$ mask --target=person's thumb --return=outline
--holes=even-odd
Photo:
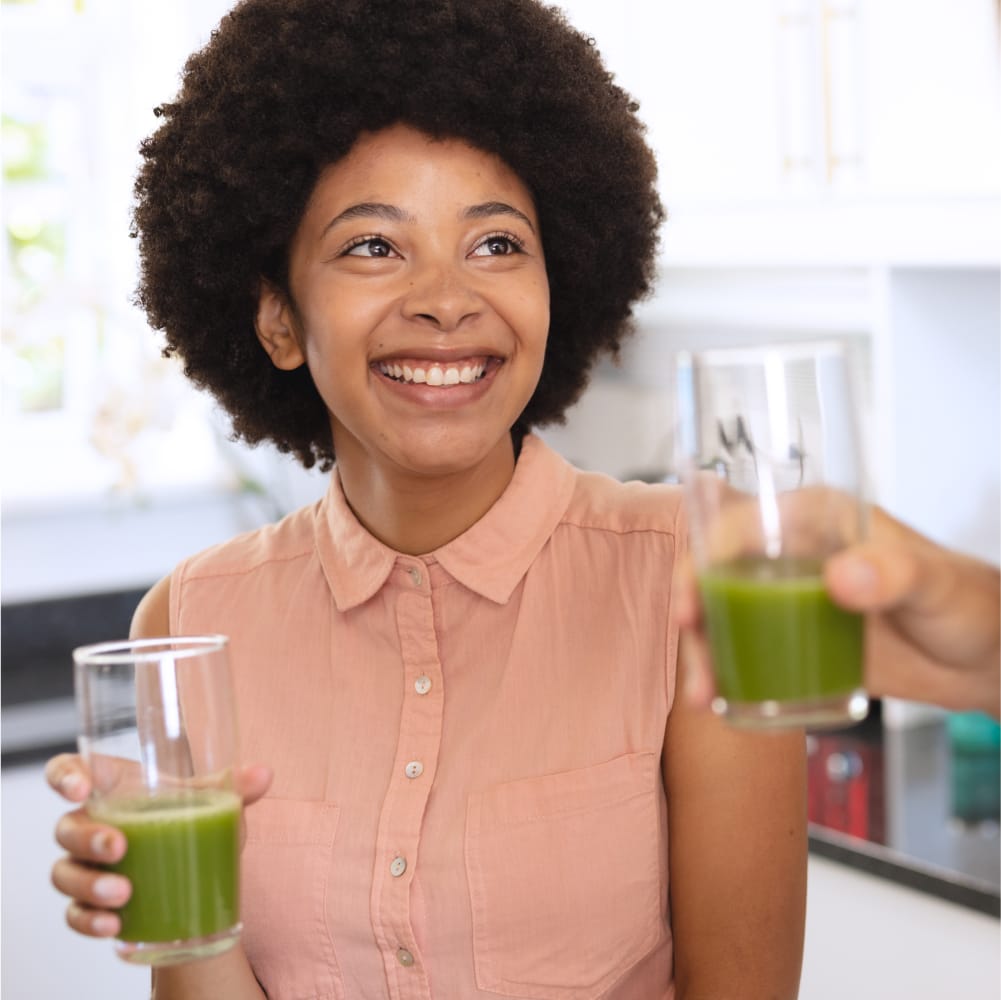
[[[825,567],[825,583],[834,602],[849,610],[863,612],[916,607],[932,596],[923,592],[921,587],[922,563],[920,555],[912,550],[902,547],[887,548],[874,542],[853,547],[830,558]]]
[[[270,786],[273,776],[273,772],[269,767],[259,764],[254,764],[239,769],[234,776],[235,789],[241,796],[245,806],[254,803],[264,795]]]

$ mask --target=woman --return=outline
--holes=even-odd
[[[802,733],[765,737],[735,733],[675,700],[679,666],[670,580],[685,541],[677,492],[577,472],[530,432],[563,417],[602,350],[614,354],[629,327],[631,304],[650,290],[662,207],[636,107],[608,76],[592,43],[535,0],[244,0],[186,66],[181,92],[144,148],[135,215],[143,255],[139,299],[194,382],[211,390],[233,418],[234,432],[334,470],[324,501],[192,558],[150,591],[135,614],[134,635],[218,631],[230,635],[246,760],[268,764],[245,772],[244,940],[227,955],[155,973],[156,998],[486,997],[597,998],[795,997],[799,975],[805,902],[805,771]],[[130,886],[92,866],[122,855],[123,836],[74,812],[63,818],[57,836],[71,854],[55,866],[54,883],[72,898],[68,920],[82,934],[112,935]],[[83,798],[88,784],[76,761],[59,759],[49,773],[69,798]]]

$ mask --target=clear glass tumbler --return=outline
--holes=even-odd
[[[822,576],[825,559],[865,536],[865,479],[849,355],[843,342],[824,341],[719,349],[679,355],[676,366],[677,458],[686,492],[691,540],[719,697],[714,707],[736,726],[767,728],[788,726],[825,727],[848,725],[865,717],[869,705],[862,685],[863,617],[837,608],[826,594]]]
[[[122,861],[108,867],[132,880],[133,895],[120,911],[122,927],[115,947],[123,960],[148,965],[171,964],[222,953],[239,938],[239,853],[241,801],[233,786],[238,741],[226,636],[211,635],[110,642],[74,649],[75,687],[79,719],[79,750],[91,773],[93,788],[87,807],[91,817],[123,830],[128,848]]]

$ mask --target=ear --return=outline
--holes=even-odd
[[[289,371],[299,367],[305,363],[305,357],[295,330],[294,313],[285,293],[263,277],[260,281],[255,327],[258,340],[277,368]]]

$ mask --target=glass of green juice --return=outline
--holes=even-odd
[[[675,367],[676,426],[675,451],[685,489],[692,555],[697,572],[718,695],[713,707],[734,725],[757,728],[846,726],[863,719],[869,708],[863,685],[863,617],[835,606],[823,583],[824,561],[840,550],[865,538],[865,475],[855,401],[854,350],[846,340],[797,341],[679,353]]]
[[[239,860],[241,801],[232,784],[237,750],[235,709],[225,635],[152,638],[101,643],[73,650],[80,751],[92,777],[92,792],[86,808],[93,818],[123,831],[128,845],[122,861],[106,867],[127,877],[132,882],[132,896],[120,910],[121,926],[115,949],[127,961],[154,966],[186,962],[227,951],[239,938]]]

